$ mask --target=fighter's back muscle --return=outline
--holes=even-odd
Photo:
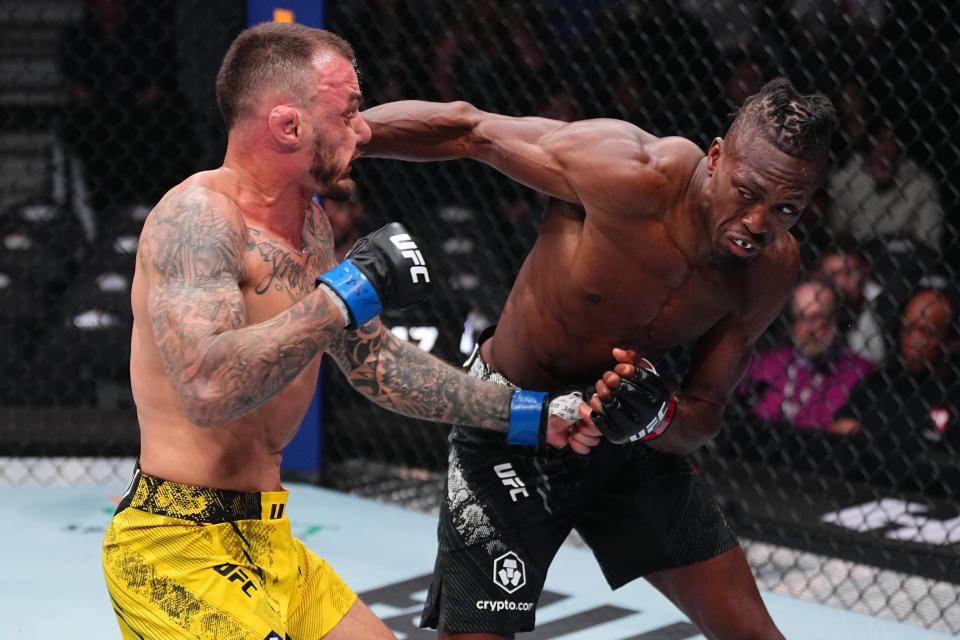
[[[664,211],[682,193],[697,163],[704,157],[704,153],[690,140],[679,137],[658,138],[629,123],[617,120],[598,119],[571,123],[543,137],[542,144],[562,171],[576,196],[575,202],[593,213],[600,209],[603,216],[655,216]]]

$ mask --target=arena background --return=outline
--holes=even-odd
[[[326,3],[326,25],[356,46],[367,106],[399,98],[464,99],[490,111],[571,119],[602,116],[626,119],[658,135],[680,134],[705,145],[723,131],[741,97],[777,74],[834,97],[843,125],[835,146],[836,166],[893,133],[933,185],[914,197],[917,217],[891,226],[880,209],[865,233],[847,238],[836,203],[846,195],[842,184],[821,196],[796,228],[808,273],[827,250],[842,245],[863,251],[879,291],[873,300],[888,353],[895,353],[900,311],[917,288],[936,287],[955,297],[958,283],[958,94],[960,55],[956,7],[950,2],[682,0],[678,2],[585,0],[333,0]],[[138,447],[136,416],[128,390],[129,282],[142,217],[168,187],[195,170],[218,167],[225,142],[211,87],[222,53],[247,19],[241,2],[2,0],[0,4],[0,332],[0,481],[9,484],[84,482],[85,476],[103,474],[103,459],[124,474]],[[902,428],[899,409],[887,416],[889,431],[846,436],[756,421],[748,394],[730,401],[723,434],[694,457],[742,539],[761,587],[954,633],[960,632],[960,477],[955,434],[949,428],[935,439]],[[429,305],[387,319],[395,331],[451,362],[461,362],[476,333],[495,319],[547,203],[486,167],[465,162],[419,165],[367,159],[357,165],[358,199],[331,212],[345,243],[391,219],[401,219],[421,238],[442,285]],[[287,476],[432,512],[438,504],[446,458],[446,427],[401,419],[362,400],[329,365],[322,380],[322,451],[315,470],[289,469]],[[955,357],[943,373],[943,399],[911,398],[926,410],[958,405]],[[764,338],[761,349],[789,340],[789,319],[785,314]],[[673,378],[683,373],[684,348],[661,363]]]

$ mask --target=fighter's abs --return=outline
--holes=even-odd
[[[519,384],[567,384],[589,379],[613,364],[611,349],[615,347],[633,349],[645,357],[656,358],[674,346],[691,342],[703,335],[729,311],[730,302],[716,279],[689,269],[684,279],[670,282],[637,274],[626,277],[614,277],[599,285],[595,279],[586,287],[578,287],[569,282],[554,282],[545,289],[541,283],[537,296],[521,296],[507,304],[496,332],[494,353],[497,368]]]

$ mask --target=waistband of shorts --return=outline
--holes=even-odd
[[[496,325],[492,325],[481,332],[469,357],[462,365],[467,375],[504,386],[515,388],[520,388],[519,386],[494,369],[484,360],[480,351],[482,344],[493,335]],[[589,397],[594,386],[594,381],[586,381],[582,383],[566,384],[551,390],[558,395],[575,391],[583,393]]]
[[[117,513],[129,507],[151,513],[204,524],[217,524],[242,520],[279,520],[285,516],[285,507],[288,495],[286,490],[254,493],[198,487],[169,481],[143,474],[138,464],[131,482],[117,509]]]
[[[467,375],[504,386],[516,388],[518,387],[511,382],[504,376],[492,368],[489,364],[485,362],[480,352],[482,344],[493,335],[496,325],[484,329],[479,335],[475,343],[473,350],[468,358],[462,365]]]

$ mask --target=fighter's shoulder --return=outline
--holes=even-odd
[[[702,149],[689,139],[679,136],[655,137],[650,136],[644,140],[644,147],[657,161],[671,167],[681,167],[690,171],[705,155]]]
[[[758,255],[746,272],[749,280],[762,282],[773,276],[784,281],[782,288],[789,290],[793,287],[800,268],[800,254],[797,241],[791,233],[787,232],[777,239]]]
[[[583,175],[591,179],[602,174],[605,190],[621,185],[623,194],[634,202],[638,189],[647,201],[659,194],[668,202],[676,193],[684,188],[696,165],[705,154],[691,141],[680,136],[658,137],[629,122],[611,119],[595,119],[571,123],[556,131],[552,144],[555,155],[565,168],[585,170]]]
[[[782,235],[764,251],[761,255],[769,263],[768,267],[780,268],[789,273],[798,273],[800,262],[800,255],[799,246],[794,236],[789,232]]]
[[[770,305],[779,307],[790,295],[800,273],[800,249],[795,238],[788,232],[778,238],[760,254],[747,271],[747,290],[757,300],[764,300]]]
[[[149,214],[144,226],[145,231],[162,224],[175,224],[180,227],[227,226],[241,229],[245,227],[244,219],[236,202],[220,185],[208,179],[203,179],[203,174],[196,174],[169,190],[161,199]]]
[[[651,138],[645,144],[645,151],[648,157],[647,163],[650,167],[666,178],[666,184],[682,191],[686,188],[698,164],[704,157],[704,152],[691,140],[677,136]]]
[[[678,136],[658,137],[632,123],[622,120],[606,118],[598,118],[571,122],[552,130],[542,138],[541,143],[554,149],[570,152],[592,153],[598,148],[603,148],[605,155],[630,156],[636,161],[645,163],[654,160],[659,160],[661,156],[675,156],[679,159],[704,155],[702,151],[692,141]]]
[[[152,210],[145,220],[141,234],[140,243],[141,254],[148,255],[152,252],[168,255],[171,247],[179,247],[184,250],[216,245],[228,245],[235,251],[247,243],[247,229],[244,219],[236,202],[226,193],[215,185],[190,178],[168,191]]]
[[[793,236],[785,233],[753,260],[747,268],[742,270],[735,288],[739,295],[740,303],[737,307],[742,320],[765,329],[789,298],[800,272],[800,251]]]

